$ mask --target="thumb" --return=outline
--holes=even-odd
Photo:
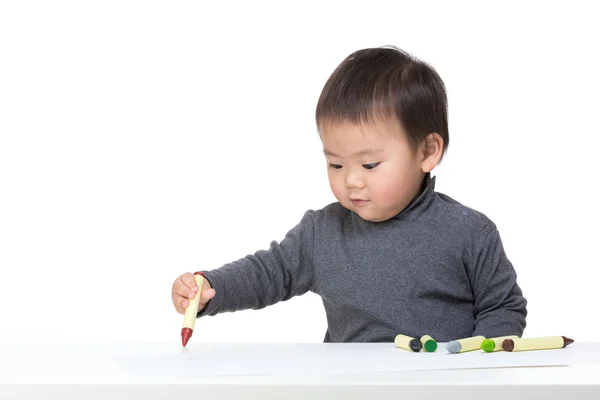
[[[206,304],[211,299],[216,295],[216,293],[215,289],[209,288],[211,289],[203,289],[200,299],[199,304],[199,310],[203,309]]]

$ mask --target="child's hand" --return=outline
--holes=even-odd
[[[193,273],[187,272],[178,277],[174,282],[172,288],[172,301],[178,313],[185,314],[185,310],[189,306],[190,302],[196,295],[198,289]],[[199,311],[203,309],[208,301],[216,294],[215,290],[213,289],[207,279],[204,279],[198,310]]]

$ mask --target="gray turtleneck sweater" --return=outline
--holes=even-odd
[[[373,342],[392,341],[399,332],[415,338],[427,334],[442,342],[478,335],[489,337],[522,334],[526,324],[526,301],[516,281],[516,274],[504,251],[500,236],[494,223],[484,215],[434,190],[435,179],[427,176],[424,190],[399,214],[384,222],[368,222],[336,202],[316,211],[307,211],[299,224],[289,231],[280,243],[272,241],[270,247],[213,270],[205,271],[205,275],[217,293],[198,317],[246,309],[259,309],[311,291],[321,296],[326,312],[328,326],[324,342]]]

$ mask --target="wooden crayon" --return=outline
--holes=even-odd
[[[461,353],[481,349],[481,344],[486,338],[483,336],[475,336],[473,337],[465,338],[449,342],[446,347],[447,351],[451,353]]]
[[[395,338],[394,342],[397,347],[410,351],[415,352],[419,352],[422,348],[422,343],[418,339],[407,336],[406,335],[398,334]]]
[[[536,337],[530,338],[508,339],[504,340],[502,346],[504,351],[511,352],[538,350],[546,350],[563,348],[574,342],[574,340],[563,336],[551,336],[547,337]]]
[[[431,336],[427,335],[423,335],[420,339],[421,345],[422,343],[422,348],[427,352],[435,352],[437,348],[437,343]]]

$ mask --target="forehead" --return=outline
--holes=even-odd
[[[348,122],[323,124],[319,130],[325,154],[345,156],[350,155],[362,155],[377,151],[382,151],[389,147],[390,142],[402,141],[405,138],[400,125],[392,121],[376,121],[369,123],[356,123]]]

